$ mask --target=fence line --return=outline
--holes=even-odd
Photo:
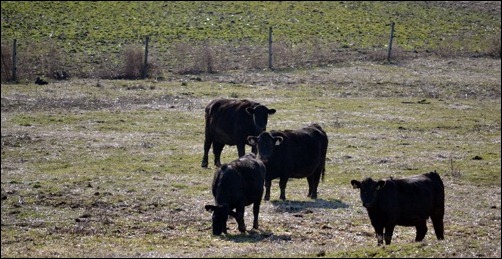
[[[17,82],[17,40],[15,39],[14,38],[13,43],[12,50],[13,48],[12,60],[12,79],[10,79],[14,82]]]
[[[365,59],[384,60],[381,54],[384,50],[379,48],[372,53],[359,53],[346,48],[335,43],[323,42],[321,38],[315,38],[308,42],[293,44],[283,39],[273,40],[273,29],[270,25],[268,39],[268,67],[266,63],[267,52],[261,42],[233,42],[203,41],[184,43],[175,43],[169,46],[160,46],[148,36],[144,38],[144,51],[139,44],[126,44],[126,46],[132,45],[138,51],[133,51],[137,56],[141,54],[142,58],[127,58],[120,55],[133,55],[129,53],[123,53],[119,51],[109,52],[99,54],[93,53],[65,52],[53,42],[39,43],[33,47],[30,43],[24,42],[19,46],[17,39],[13,39],[12,52],[12,57],[4,56],[4,49],[2,45],[2,59],[12,58],[12,65],[10,78],[4,78],[6,68],[2,60],[2,81],[18,81],[18,79],[32,80],[39,75],[59,80],[74,77],[96,77],[106,79],[135,78],[139,79],[151,77],[162,78],[165,71],[181,74],[189,74],[212,73],[237,69],[250,70],[267,68],[271,70],[315,66],[323,66],[348,60]],[[387,59],[389,63],[392,49],[392,40],[394,36],[394,22],[392,25]],[[123,71],[125,66],[132,67],[131,71],[140,71],[138,75],[127,75],[128,71]],[[22,54],[18,55],[18,46]],[[124,64],[124,62],[133,62],[133,64]],[[31,50],[32,47],[40,50]],[[154,46],[149,46],[152,41]],[[64,73],[64,77],[58,76]]]
[[[394,27],[395,23],[393,22],[391,22],[390,25],[391,27],[390,36],[388,49],[387,62],[390,63],[391,61],[391,56],[392,46],[394,35]]]

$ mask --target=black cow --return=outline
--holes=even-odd
[[[42,85],[47,85],[48,83],[48,82],[44,80],[39,77],[37,77],[35,83],[35,84]]]
[[[444,240],[444,227],[443,223],[444,209],[444,186],[439,174],[435,171],[429,173],[402,179],[394,179],[374,181],[370,178],[366,178],[361,182],[354,180],[351,181],[352,187],[360,189],[360,194],[363,205],[367,210],[372,225],[375,229],[378,245],[383,245],[383,237],[388,246],[391,242],[393,231],[396,225],[403,226],[415,226],[416,230],[416,236],[415,241],[423,241],[427,231],[426,220],[430,217],[432,221],[437,239]],[[385,235],[383,232],[385,228]]]
[[[205,110],[205,130],[204,153],[201,166],[206,169],[208,165],[208,153],[212,144],[213,148],[214,158],[214,163],[217,167],[221,166],[220,158],[224,145],[237,145],[238,154],[239,158],[245,154],[245,150],[246,138],[251,135],[257,135],[266,130],[269,115],[276,113],[276,109],[269,109],[265,106],[259,103],[247,100],[221,99],[217,99],[208,104]],[[256,154],[256,150],[254,147],[251,151]]]
[[[311,126],[296,130],[290,130],[263,132],[258,136],[248,136],[248,144],[253,145],[257,145],[259,159],[263,161],[266,167],[266,173],[265,188],[266,186],[265,200],[270,200],[270,193],[271,181],[276,178],[280,178],[279,184],[280,188],[280,199],[286,200],[285,191],[286,185],[289,178],[307,178],[309,186],[308,198],[317,199],[317,190],[321,175],[324,179],[326,152],[327,154],[328,138],[322,127],[316,124],[309,125]]]
[[[213,212],[212,219],[212,229],[214,235],[221,235],[222,232],[227,233],[226,223],[229,215],[233,216],[236,220],[238,224],[238,228],[240,232],[245,232],[246,228],[244,221],[244,216],[245,206],[253,204],[253,213],[254,217],[253,226],[254,230],[258,228],[258,218],[262,196],[266,169],[264,164],[251,153],[244,156],[227,164],[222,165],[215,173],[212,185],[212,192],[215,199],[215,205],[206,205],[205,210]]]

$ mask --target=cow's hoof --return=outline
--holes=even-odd
[[[207,161],[203,161],[201,164],[202,169],[203,168],[207,168],[208,166],[208,162]]]

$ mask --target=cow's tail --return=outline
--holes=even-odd
[[[432,172],[429,172],[428,174],[429,178],[434,179],[437,181],[442,182],[442,180],[440,176],[436,171],[436,170]]]
[[[325,173],[325,167],[324,165],[321,173],[321,179],[324,183]]]
[[[444,184],[439,174],[435,171],[425,174],[431,179],[431,180],[434,184],[443,194],[444,197]]]

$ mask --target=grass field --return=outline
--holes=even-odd
[[[269,28],[273,27],[273,66],[277,69],[323,67],[355,60],[369,60],[385,61],[390,37],[390,23],[395,22],[392,57],[394,61],[411,57],[434,55],[453,57],[491,56],[500,58],[500,1],[394,1],[268,1],[225,1],[169,1],[94,2],[76,1],[65,2],[53,1],[1,1],[1,14],[2,60],[9,60],[13,40],[17,39],[18,79],[22,82],[33,82],[38,75],[53,79],[53,71],[66,71],[71,77],[112,79],[126,77],[128,51],[136,50],[139,57],[135,61],[141,66],[145,37],[150,37],[149,48],[150,78],[168,78],[171,73],[204,72],[224,72],[234,70],[260,70],[268,67],[268,44]],[[7,81],[9,68],[2,62],[2,80]]]
[[[445,59],[423,58],[387,65],[370,62],[350,62],[343,66],[287,71],[235,71],[216,74],[174,75],[166,81],[75,79],[39,86],[32,84],[1,84],[1,194],[1,257],[344,257],[500,257],[501,235],[501,59],[471,58]],[[235,222],[230,220],[228,236],[214,237],[211,233],[211,214],[204,210],[204,205],[214,203],[210,188],[214,167],[201,169],[205,105],[217,97],[253,99],[277,110],[269,119],[268,129],[295,129],[313,122],[321,124],[329,136],[326,177],[319,187],[319,200],[308,200],[306,179],[289,180],[286,190],[288,201],[279,201],[278,182],[273,181],[271,201],[263,203],[260,216],[260,230],[251,230],[252,212],[246,207],[247,234],[239,234]],[[436,170],[446,185],[445,241],[436,240],[431,222],[424,242],[414,243],[415,228],[396,227],[392,245],[379,247],[365,210],[359,201],[359,192],[350,186],[350,180],[369,176],[376,179],[392,176],[398,178]],[[236,148],[226,146],[221,161],[226,162],[236,159]]]

